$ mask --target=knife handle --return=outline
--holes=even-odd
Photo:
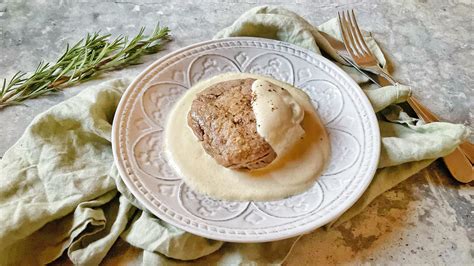
[[[473,165],[474,161],[474,144],[473,144],[468,141],[467,141],[460,144],[460,147],[463,152]]]
[[[424,121],[428,123],[433,122],[438,122],[439,120],[438,118],[425,107],[415,98],[412,96],[410,97],[409,97],[407,101],[409,104],[414,110]]]
[[[464,183],[468,183],[474,180],[474,169],[471,163],[472,161],[468,160],[470,155],[457,147],[452,153],[448,155],[443,157],[444,162],[453,176],[459,181]],[[409,97],[408,100],[409,105],[413,108],[418,115],[426,122],[435,122],[440,120],[419,102],[415,97]],[[466,144],[465,146],[470,146]],[[473,145],[469,143],[471,146]]]
[[[437,122],[440,120],[415,98],[411,97],[407,100],[410,105],[421,118],[427,122]],[[469,160],[471,164],[474,163],[474,144],[470,143],[468,140],[460,144],[460,149]]]
[[[472,182],[474,179],[474,168],[470,162],[460,149],[457,147],[452,153],[447,155],[443,157],[445,163],[451,173],[459,182],[466,183]]]

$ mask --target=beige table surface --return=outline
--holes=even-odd
[[[231,23],[243,12],[252,7],[265,3],[278,4],[297,12],[315,24],[321,23],[336,15],[337,9],[356,8],[360,26],[371,31],[384,49],[389,52],[391,63],[396,66],[395,77],[414,86],[416,96],[427,106],[444,120],[471,125],[474,119],[473,108],[474,63],[473,1],[435,1],[429,0],[401,1],[296,1],[293,5],[286,1],[202,1],[198,4],[187,1],[71,1],[67,0],[55,1],[17,1],[0,0],[0,77],[8,77],[18,70],[31,71],[41,59],[54,60],[64,48],[66,43],[76,41],[87,33],[101,29],[102,33],[123,34],[135,34],[141,26],[153,27],[158,20],[171,28],[174,39],[166,51],[148,57],[143,65],[105,75],[103,79],[114,77],[136,75],[150,63],[168,52],[193,43],[210,39],[215,32]],[[441,161],[437,161],[428,168],[380,197],[359,216],[336,228],[329,230],[318,230],[303,237],[287,261],[287,265],[368,264],[428,264],[473,265],[474,222],[473,215],[474,191],[471,185],[461,185],[452,179]],[[57,95],[45,97],[27,102],[28,106],[18,106],[0,110],[0,157],[16,141],[36,114],[78,93],[88,83],[65,91]],[[126,264],[128,258],[139,251],[119,241],[103,263],[111,265],[121,262]],[[64,258],[59,262],[67,263]]]

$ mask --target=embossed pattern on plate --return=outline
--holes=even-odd
[[[358,199],[370,182],[375,172],[380,152],[380,139],[377,121],[369,102],[357,84],[337,66],[321,56],[287,43],[256,38],[230,38],[199,43],[172,53],[157,61],[140,74],[129,87],[122,98],[114,119],[112,142],[116,164],[125,183],[136,198],[150,211],[160,218],[189,232],[213,239],[236,242],[261,242],[287,238],[310,231],[325,224],[338,217]],[[268,75],[296,86],[307,92],[327,129],[330,137],[332,156],[324,173],[309,191],[281,200],[264,202],[233,202],[214,199],[190,190],[179,176],[168,164],[163,154],[162,141],[164,122],[173,103],[191,86],[200,81],[225,72],[244,72]]]

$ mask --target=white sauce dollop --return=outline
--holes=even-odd
[[[292,147],[298,140],[302,138],[305,132],[300,124],[303,120],[304,116],[304,110],[288,91],[282,87],[279,87],[265,80],[257,79],[252,85],[252,92],[253,96],[252,107],[255,114],[257,127],[257,133],[265,139],[271,146],[278,156],[282,155]]]

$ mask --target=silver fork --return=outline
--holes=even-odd
[[[381,76],[393,84],[398,84],[379,64],[376,58],[370,50],[364,40],[356,20],[355,15],[353,10],[344,12],[338,12],[339,23],[345,46],[356,66]],[[442,158],[452,174],[458,181],[466,183],[474,180],[474,168],[468,158],[472,158],[473,144],[465,141],[450,154]],[[434,116],[414,97],[409,97],[408,104],[413,108],[420,118],[422,118],[427,122],[433,122],[439,120]]]
[[[393,84],[397,83],[379,64],[376,58],[370,50],[367,45],[358,26],[355,16],[354,10],[350,10],[352,11],[338,12],[339,24],[346,49],[356,64],[360,67],[375,74],[383,76],[386,79]]]

